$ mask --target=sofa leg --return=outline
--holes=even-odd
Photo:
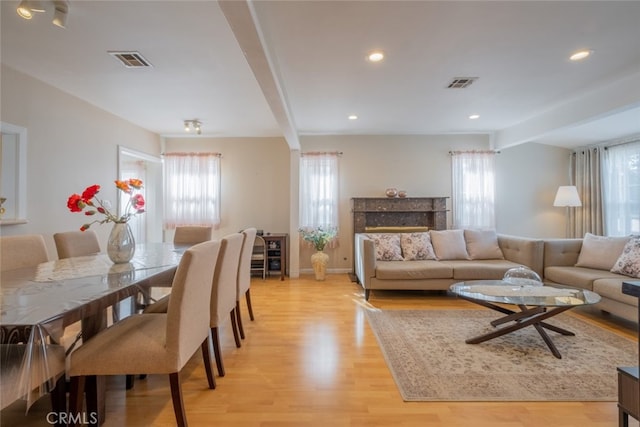
[[[369,289],[365,289],[365,300],[368,301],[370,296],[370,291]]]

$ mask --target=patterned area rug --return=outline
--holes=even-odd
[[[547,331],[562,355],[562,359],[555,358],[534,328],[529,327],[480,344],[466,344],[464,340],[493,330],[489,322],[502,314],[488,310],[371,310],[367,312],[369,322],[378,340],[387,363],[404,400],[409,401],[617,401],[617,366],[637,366],[637,343],[568,315],[560,314],[547,322],[575,332],[577,336],[564,336]]]

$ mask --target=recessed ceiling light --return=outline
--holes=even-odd
[[[569,59],[572,61],[578,61],[586,58],[590,56],[593,52],[593,50],[581,50],[572,54]]]
[[[474,120],[479,118],[481,116],[477,114],[473,114],[469,116],[469,120],[470,119]]]
[[[368,56],[368,60],[371,62],[379,62],[383,60],[384,58],[384,53],[381,51],[371,51]]]
[[[358,116],[356,115],[349,115],[348,118],[350,120],[357,120],[358,118]]]

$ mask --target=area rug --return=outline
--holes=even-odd
[[[558,315],[547,322],[574,331],[577,336],[565,336],[552,332],[548,332],[563,358],[554,357],[533,326],[480,344],[466,344],[464,340],[493,330],[488,322],[502,315],[488,310],[367,310],[368,320],[376,336],[390,370],[405,401],[617,401],[617,366],[637,366],[638,358],[638,345],[635,341],[620,337],[608,331],[566,314]]]

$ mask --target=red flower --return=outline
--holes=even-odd
[[[141,194],[137,194],[133,196],[132,195],[131,201],[132,207],[138,211],[142,210],[143,206],[144,208],[145,202],[144,198]]]
[[[85,205],[81,196],[77,194],[72,194],[69,198],[67,204],[67,206],[71,212],[80,212],[84,209]]]
[[[82,194],[82,198],[85,203],[89,203],[90,200],[98,193],[100,189],[100,185],[92,185],[94,186],[87,187]]]

